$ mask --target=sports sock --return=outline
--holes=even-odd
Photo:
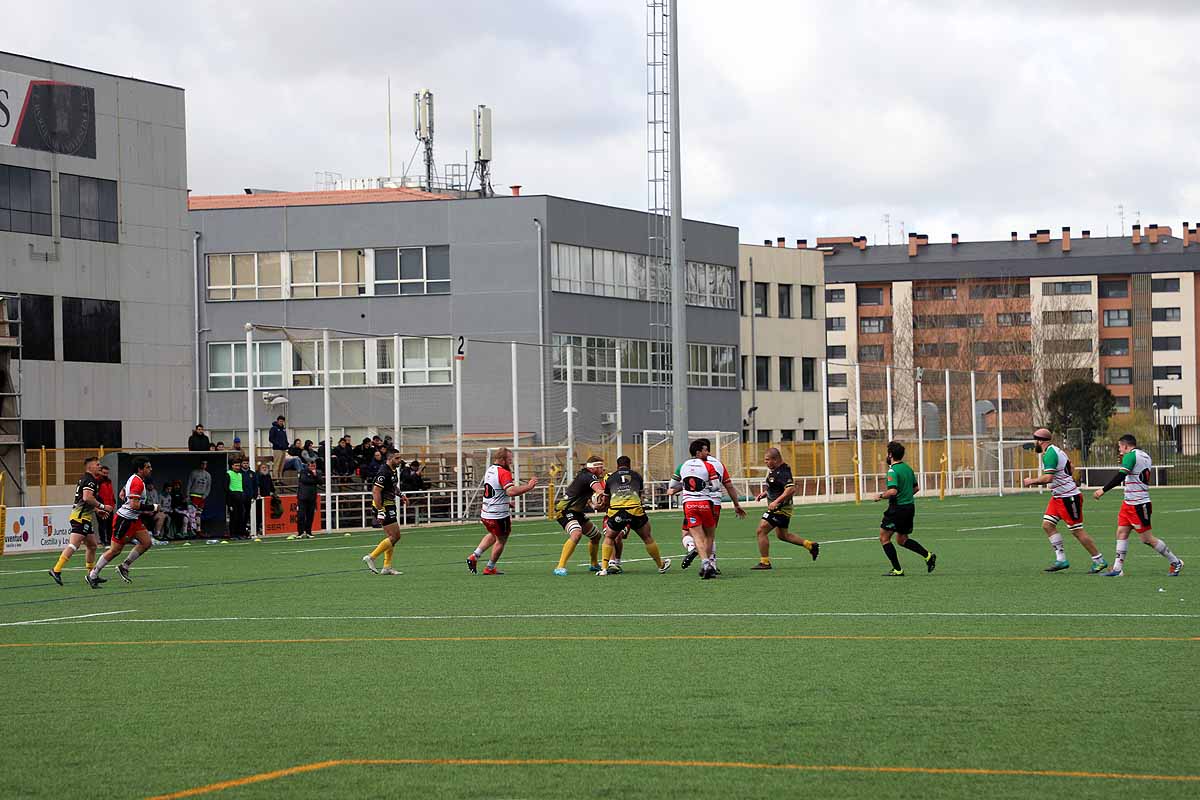
[[[64,549],[60,555],[53,570],[55,573],[61,573],[66,564],[76,551],[77,548],[74,545],[68,544]]]
[[[1054,552],[1056,561],[1065,561],[1066,557],[1063,540],[1063,537],[1060,533],[1056,532],[1048,538],[1054,550]]]
[[[598,560],[600,548],[600,543],[598,539],[589,539],[589,544],[588,548],[589,554],[589,560],[591,565],[598,565]]]
[[[1122,571],[1124,562],[1126,557],[1130,541],[1126,540],[1117,540],[1115,548],[1116,550],[1116,558],[1113,567],[1113,571]]]
[[[577,546],[577,542],[574,540],[569,538],[564,543],[558,565],[558,568],[565,569],[569,560]]]
[[[716,547],[715,534],[709,546],[710,554],[713,560],[715,560],[717,553]]]
[[[109,562],[106,554],[102,554],[97,561],[96,566],[92,569],[90,574],[97,576]]]
[[[370,558],[376,558],[387,550],[391,549],[392,545],[391,540],[385,536],[370,554]]]
[[[85,565],[86,570],[90,572],[94,567],[95,566],[95,562],[93,561],[89,561],[91,562],[86,562]]]
[[[893,543],[889,542],[882,546],[885,553],[889,559],[895,571],[901,571],[902,568],[898,560],[898,556],[897,551]]]
[[[760,557],[760,563],[768,566],[772,563],[771,562],[769,557]]]
[[[924,559],[928,560],[929,553],[921,544],[914,539],[908,538],[902,546],[920,556]]]
[[[647,552],[652,558],[660,569],[663,565],[663,562],[657,542],[654,542],[646,545]]]
[[[493,560],[489,560],[487,563],[486,568],[491,569],[495,569],[497,563]]]
[[[384,557],[383,568],[389,568],[392,566],[394,550],[394,546],[388,548],[384,553]]]
[[[128,566],[138,559],[144,551],[134,548],[127,556],[124,560],[124,565]]]
[[[1098,551],[1096,555],[1090,557],[1094,564],[1101,564],[1104,560],[1102,553]]]
[[[602,566],[606,571],[613,556],[614,549],[613,545],[606,540],[602,547]]]
[[[802,539],[801,544],[802,547],[811,552],[812,551],[814,542],[812,540]]]
[[[473,552],[474,557],[477,559],[482,555],[483,551],[479,548],[477,547]]]
[[[1170,563],[1175,563],[1179,561],[1178,557],[1173,553],[1163,540],[1159,539],[1154,547],[1155,551],[1169,560]]]
[[[689,534],[685,534],[681,540],[686,552],[693,552],[696,548],[694,538]]]

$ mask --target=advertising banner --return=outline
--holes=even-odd
[[[297,533],[297,498],[293,495],[280,495],[283,514],[276,519],[270,512],[270,500],[261,501],[267,511],[263,534],[267,536],[284,535]],[[312,529],[318,532],[321,528],[321,511],[319,503],[314,514]]]
[[[11,507],[7,509],[7,518],[4,533],[3,555],[14,555],[25,553],[61,550],[69,541],[69,519],[71,505],[31,507]]]
[[[44,79],[0,70],[0,144],[95,159],[96,155],[96,129],[95,92],[93,88]]]

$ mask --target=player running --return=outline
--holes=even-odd
[[[711,441],[706,438],[697,439],[694,443],[700,446],[700,457],[713,466],[713,476],[708,486],[708,496],[712,505],[714,528],[713,535],[709,541],[709,551],[715,566],[716,553],[715,532],[720,520],[723,491],[728,494],[735,507],[735,512],[739,518],[745,518],[746,514],[739,502],[736,489],[726,468],[711,452]],[[685,514],[682,530],[685,555],[681,565],[681,569],[687,569],[698,555],[694,539],[691,533],[687,516]],[[680,476],[678,468],[672,478],[673,486],[679,484]],[[669,490],[668,495],[674,493]]]
[[[1124,498],[1118,519],[1115,563],[1110,571],[1103,573],[1107,577],[1123,577],[1123,568],[1128,549],[1128,539],[1131,530],[1136,530],[1142,542],[1170,561],[1168,576],[1178,576],[1182,571],[1183,563],[1162,540],[1155,538],[1151,533],[1151,517],[1152,507],[1148,487],[1152,461],[1146,452],[1137,448],[1137,440],[1132,434],[1125,434],[1118,440],[1118,449],[1122,456],[1121,465],[1114,477],[1102,488],[1096,490],[1094,497],[1099,501],[1104,494],[1123,482]]]
[[[586,536],[589,540],[589,571],[598,572],[602,569],[598,562],[601,534],[586,516],[589,505],[601,511],[604,507],[604,485],[602,480],[605,470],[603,461],[594,456],[590,456],[584,466],[570,483],[564,488],[555,505],[556,519],[567,535],[558,564],[552,573],[557,576],[568,575],[567,564],[582,537]]]
[[[1109,566],[1084,528],[1082,502],[1082,494],[1073,476],[1073,468],[1067,453],[1052,443],[1052,434],[1047,428],[1040,428],[1033,433],[1035,451],[1041,455],[1043,473],[1039,478],[1023,478],[1023,484],[1026,488],[1050,484],[1052,496],[1044,515],[1042,526],[1054,550],[1054,562],[1044,572],[1056,572],[1068,569],[1070,565],[1066,557],[1063,537],[1057,530],[1059,521],[1067,521],[1068,529],[1089,553],[1092,561],[1089,574],[1103,573]]]
[[[511,532],[512,498],[523,495],[536,487],[538,480],[535,476],[521,486],[517,485],[511,473],[512,463],[512,452],[507,448],[501,448],[494,454],[493,462],[485,473],[483,484],[483,499],[481,511],[481,521],[487,531],[476,548],[466,559],[467,567],[472,574],[476,574],[478,558],[491,547],[492,553],[483,571],[483,575],[503,575],[496,567]]]
[[[718,575],[715,556],[712,549],[715,538],[716,525],[711,498],[711,483],[720,480],[729,491],[739,518],[745,518],[745,512],[738,501],[735,491],[722,464],[709,456],[706,440],[694,440],[689,447],[690,459],[681,464],[673,477],[668,494],[681,494],[682,508],[689,534],[694,541],[696,552],[701,561],[700,579],[712,579]]]
[[[768,504],[756,531],[757,543],[760,556],[759,563],[753,566],[751,570],[768,570],[773,569],[770,558],[770,533],[774,528],[778,539],[805,548],[815,562],[819,554],[819,543],[805,539],[788,531],[793,512],[794,478],[790,467],[783,459],[779,448],[771,447],[766,452],[764,460],[768,470],[761,492],[755,497],[756,501],[767,498]]]
[[[59,586],[63,585],[61,574],[65,566],[81,544],[85,546],[86,569],[89,573],[95,565],[97,548],[99,544],[97,515],[111,514],[112,509],[103,504],[98,498],[99,488],[100,464],[98,457],[88,457],[84,463],[85,474],[78,480],[69,521],[71,531],[68,544],[63,549],[56,564],[49,571],[49,575]],[[106,582],[104,578],[99,582]]]
[[[103,568],[120,554],[125,546],[131,539],[137,542],[133,550],[116,568],[124,582],[131,582],[130,565],[153,546],[153,540],[141,521],[141,515],[153,515],[158,509],[156,505],[143,500],[146,493],[146,482],[152,473],[152,464],[145,456],[135,456],[131,462],[133,472],[122,489],[123,503],[116,511],[116,519],[113,530],[111,545],[84,578],[93,589],[105,581],[99,577]]]
[[[402,575],[400,571],[394,569],[392,565],[394,548],[402,536],[397,514],[396,499],[398,493],[397,472],[402,459],[398,451],[389,453],[384,465],[377,473],[372,488],[372,504],[377,520],[381,523],[385,536],[370,554],[363,557],[363,562],[371,573],[386,575]],[[382,569],[377,568],[375,560],[380,554],[384,554],[384,564]],[[403,493],[399,493],[400,500],[406,507],[410,501]]]
[[[660,574],[668,571],[671,565],[670,559],[663,559],[658,546],[652,535],[650,521],[642,506],[643,478],[639,473],[631,469],[631,459],[627,456],[620,456],[617,460],[617,470],[606,477],[604,489],[607,497],[608,510],[604,528],[605,539],[602,548],[602,570],[596,574],[602,576],[621,573],[619,559],[627,529],[632,528],[643,541],[647,552],[656,563]]]
[[[901,577],[905,574],[899,562],[897,550],[892,542],[893,535],[901,546],[916,553],[925,560],[928,572],[934,571],[937,561],[936,555],[928,551],[911,536],[914,525],[915,509],[914,495],[920,490],[910,465],[904,462],[905,448],[900,442],[892,441],[887,444],[887,462],[888,466],[886,490],[877,496],[876,502],[886,499],[890,502],[880,523],[880,542],[893,568],[883,576],[888,577]]]

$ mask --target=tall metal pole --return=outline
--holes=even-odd
[[[399,334],[393,334],[393,353],[392,366],[394,378],[393,391],[393,430],[394,446],[399,450],[401,441],[400,426],[400,391],[401,371],[400,367],[401,359],[401,339]]]
[[[925,462],[924,439],[923,407],[922,390],[923,384],[919,378],[916,384],[917,435],[918,437],[918,465],[920,477],[920,484],[923,486],[925,482]]]
[[[892,381],[892,368],[890,365],[886,367],[886,400],[887,406],[886,410],[887,418],[887,433],[888,441],[891,442],[894,437],[893,412]]]
[[[822,373],[822,420],[824,463],[825,493],[827,502],[832,499],[831,480],[830,451],[829,420],[828,366],[828,359],[822,361],[823,366]]]
[[[252,323],[245,323],[245,339],[247,374],[246,398],[247,408],[247,452],[252,472],[255,476],[254,480],[257,481],[256,449],[255,436],[255,418],[253,397],[255,385],[255,363],[253,345],[253,327]],[[257,504],[257,498],[252,498],[249,526],[250,536],[257,537],[257,515],[255,511]]]
[[[976,376],[973,370],[970,373],[971,403],[972,435],[972,458],[975,489],[979,488],[979,478],[980,474],[978,460],[978,415],[976,407],[977,402],[976,395]]]
[[[328,532],[334,529],[333,512],[331,454],[331,403],[329,366],[330,360],[330,346],[329,331],[326,327],[322,332],[322,353],[321,378],[323,390],[323,412],[326,461],[324,466],[325,472],[325,507],[322,517],[324,530]]]
[[[750,256],[749,261],[750,321],[750,354],[748,358],[748,373],[750,393],[750,409],[757,409],[756,394],[757,379],[756,358],[756,340],[755,321],[756,313],[755,302],[754,259]],[[748,444],[757,445],[757,435],[756,412],[748,414],[750,425],[750,436],[751,440]],[[828,416],[825,423],[828,424]]]
[[[566,382],[566,392],[567,406],[565,410],[567,421],[567,444],[568,450],[566,462],[567,466],[566,480],[570,482],[574,478],[575,472],[574,468],[575,446],[574,419],[575,414],[573,386],[574,358],[574,345],[567,343],[566,348],[567,355],[566,362],[567,367]]]
[[[680,130],[678,0],[669,0],[669,88],[670,106],[670,173],[671,221],[670,226],[672,363],[672,415],[674,463],[682,463],[688,456],[688,359],[686,323],[686,259],[684,251],[682,212]]]
[[[460,520],[465,516],[465,510],[463,499],[463,465],[462,394],[462,360],[455,359],[455,425],[456,447],[456,518]]]
[[[623,415],[622,392],[623,388],[622,375],[622,361],[620,340],[618,340],[615,355],[616,378],[615,429],[615,458],[619,458],[622,454],[623,440]]]
[[[945,425],[946,447],[946,476],[947,488],[953,488],[953,467],[951,421],[951,407],[950,403],[951,389],[950,370],[944,370],[945,386]]]
[[[998,370],[997,375],[997,441],[999,477],[998,481],[999,495],[1003,497],[1004,491],[1004,464],[1003,441],[1003,390],[1002,375]]]
[[[512,386],[512,442],[511,467],[513,475],[518,475],[518,450],[520,443],[518,397],[518,346],[515,340],[510,343],[511,353],[510,379]],[[523,508],[523,502],[521,496],[517,496],[514,503],[518,516]]]
[[[856,435],[856,454],[859,476],[858,481],[860,494],[865,492],[865,471],[863,463],[863,449],[861,409],[862,399],[860,365],[855,362],[855,413]]]

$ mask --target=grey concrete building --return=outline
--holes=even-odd
[[[393,368],[403,370],[399,437],[408,445],[450,441],[455,420],[452,353],[460,335],[469,339],[463,370],[463,430],[465,438],[502,440],[513,431],[510,340],[526,344],[518,349],[518,424],[524,444],[561,443],[566,434],[565,353],[574,346],[576,439],[583,444],[611,435],[615,396],[614,352],[620,347],[623,360],[623,425],[627,444],[642,430],[661,428],[653,385],[668,363],[660,358],[651,288],[654,271],[647,254],[646,214],[544,195],[454,200],[403,188],[305,193],[264,193],[190,198],[191,220],[197,236],[198,290],[203,298],[200,328],[201,419],[224,441],[246,430],[244,324],[288,326],[287,334],[258,329],[257,386],[288,401],[265,410],[256,396],[258,437],[280,409],[293,435],[317,440],[324,412],[317,352],[321,327],[334,329],[330,360],[331,416],[335,436],[393,432]],[[688,335],[691,364],[690,418],[693,429],[738,431],[740,414],[736,372],[739,322],[735,298],[738,229],[690,220],[686,225],[689,284]],[[394,353],[393,334],[402,336],[400,358]]]
[[[185,92],[178,88],[0,52],[0,288],[9,318],[22,320],[6,332],[20,336],[20,348],[5,348],[0,367],[4,443],[0,448],[4,470],[17,495],[8,494],[9,505],[39,499],[24,492],[23,450],[42,447],[93,450],[99,446],[182,446],[192,422],[192,237],[186,209]],[[48,463],[49,483],[75,483],[79,458],[58,458]]]

